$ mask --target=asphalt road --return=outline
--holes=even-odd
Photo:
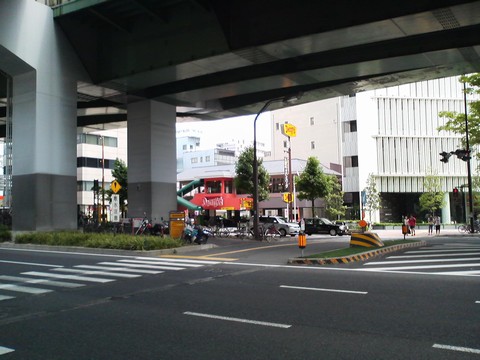
[[[391,259],[384,257],[362,263],[336,266],[288,266],[285,259],[300,252],[293,239],[273,244],[225,240],[217,247],[170,257],[141,257],[129,254],[96,254],[44,251],[22,248],[0,248],[0,359],[327,359],[480,359],[480,276],[474,274],[478,269],[476,255],[463,255],[480,251],[479,237],[442,237],[431,238],[426,249],[437,253],[417,254],[399,253],[394,256],[423,256],[406,265],[398,261],[412,261],[410,258]],[[319,236],[307,245],[308,251],[340,247],[348,238]],[[443,275],[438,272],[454,272],[455,267],[439,268],[387,270],[391,268],[421,266],[421,259],[438,260],[427,264],[443,266],[464,263],[459,271],[470,274]],[[456,257],[436,258],[438,251],[455,250]]]

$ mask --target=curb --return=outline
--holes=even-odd
[[[64,246],[43,245],[35,244],[18,244],[11,242],[0,243],[0,248],[21,248],[35,250],[54,251],[77,252],[97,254],[119,255],[144,256],[158,256],[168,254],[186,254],[195,251],[211,249],[217,246],[213,244],[191,245],[187,245],[183,247],[158,250],[127,250],[117,249],[95,248]]]
[[[414,243],[399,244],[364,252],[359,254],[351,255],[343,257],[331,258],[291,258],[288,260],[288,264],[315,265],[345,264],[356,261],[363,261],[370,258],[383,254],[392,252],[406,248],[413,248],[427,245],[426,241],[422,240]]]

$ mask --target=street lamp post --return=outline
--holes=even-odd
[[[258,202],[258,165],[257,152],[256,129],[256,125],[258,117],[274,102],[289,102],[297,100],[299,96],[297,95],[295,96],[288,96],[271,99],[267,101],[257,114],[254,120],[254,126],[253,149],[253,200],[253,234],[255,240],[259,240],[259,225]]]

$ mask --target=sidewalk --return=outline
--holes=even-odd
[[[432,238],[436,236],[480,236],[480,234],[465,234],[461,233],[456,229],[441,229],[440,234],[435,234],[435,230],[433,231],[433,235],[428,235],[428,229],[416,229],[416,236],[406,235],[405,238],[408,239],[413,239],[421,237]],[[403,239],[404,235],[402,233],[401,229],[385,230],[380,229],[378,230],[372,230],[370,231],[379,235],[381,239],[389,239],[387,240],[396,239]]]

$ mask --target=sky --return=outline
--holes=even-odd
[[[245,116],[230,118],[222,120],[190,122],[177,123],[177,130],[191,129],[202,131],[201,140],[201,148],[206,149],[214,147],[217,143],[226,142],[231,142],[232,139],[239,140],[245,140],[249,142],[253,141],[254,123],[255,115]],[[266,112],[261,114],[257,120],[257,142],[261,142],[266,144],[266,148],[270,148],[271,142],[270,112]]]

